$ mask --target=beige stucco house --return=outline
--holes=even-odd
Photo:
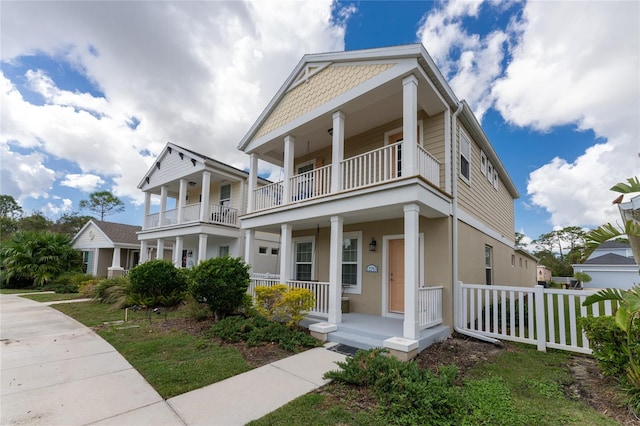
[[[313,290],[318,301],[312,313],[325,321],[311,326],[313,332],[335,341],[351,333],[350,345],[383,345],[409,358],[431,341],[444,338],[455,329],[453,282],[531,286],[536,284],[536,259],[515,247],[514,200],[520,195],[469,106],[457,98],[422,44],[375,49],[305,55],[238,145],[250,158],[246,213],[239,215],[246,242],[246,258],[251,259],[258,232],[277,233],[281,237],[279,281]],[[284,179],[267,185],[258,180],[258,159],[282,167]],[[376,330],[365,336],[347,327],[357,324],[375,324]]]
[[[143,226],[137,233],[141,262],[152,259],[170,258],[176,267],[191,267],[206,259],[222,256],[245,257],[244,235],[241,231],[239,217],[246,213],[249,173],[172,143],[167,143],[151,167],[137,186],[145,195]],[[279,235],[260,232],[256,236],[253,248],[256,254],[251,263],[253,273],[272,274],[278,273]],[[264,185],[271,182],[257,178],[257,185]]]

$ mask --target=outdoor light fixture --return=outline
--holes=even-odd
[[[374,252],[376,251],[377,242],[376,241],[373,237],[369,245],[369,251]]]
[[[327,130],[328,133],[331,137],[333,134],[333,128],[331,128]]]
[[[196,186],[196,182],[192,181],[190,181],[189,180],[188,185],[192,187]]]
[[[193,253],[193,252],[192,250],[188,250],[187,255],[188,257],[192,257]]]

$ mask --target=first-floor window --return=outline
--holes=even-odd
[[[83,258],[83,272],[87,274],[93,274],[92,266],[93,252],[91,251],[84,251],[82,252]]]
[[[294,270],[295,280],[304,281],[308,281],[313,279],[313,241],[300,241],[295,243],[295,272]]]
[[[486,284],[488,285],[492,285],[492,247],[488,245],[485,245],[485,264]]]
[[[342,253],[342,285],[347,293],[360,293],[361,289],[362,237],[362,232],[349,232],[343,234]]]
[[[219,257],[224,257],[229,255],[229,246],[220,246],[219,249]]]

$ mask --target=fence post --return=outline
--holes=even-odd
[[[537,349],[540,351],[546,352],[546,321],[544,299],[544,287],[540,285],[536,285],[534,289],[535,317],[536,331]]]

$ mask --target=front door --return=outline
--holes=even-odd
[[[393,239],[388,241],[388,288],[388,308],[389,312],[398,313],[404,313],[404,239]]]

